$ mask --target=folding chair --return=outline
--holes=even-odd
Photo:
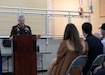
[[[101,65],[104,61],[105,57],[105,54],[101,54],[97,56],[93,62],[89,70],[88,69],[87,75],[92,75],[91,68],[92,70],[92,67]]]
[[[82,55],[78,56],[73,60],[68,69],[66,73],[66,75],[70,75],[70,72],[71,68],[76,67],[84,67],[87,61],[87,56],[85,55]]]

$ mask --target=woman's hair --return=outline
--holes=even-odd
[[[78,30],[77,29],[74,24],[70,23],[68,24],[67,25],[65,29],[64,36],[63,40],[68,40],[69,38],[69,40],[73,45],[75,49],[76,53],[80,53],[82,51],[83,47],[81,44],[81,43]]]

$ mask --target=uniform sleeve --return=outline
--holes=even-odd
[[[28,29],[28,34],[32,34],[31,27],[30,28],[27,24],[26,26]]]
[[[61,61],[61,60],[65,55],[67,51],[65,45],[66,44],[64,40],[60,45],[57,53],[57,63]]]
[[[29,27],[30,34],[32,34],[31,28]]]
[[[10,34],[10,36],[11,38],[14,34],[14,28],[13,26]]]

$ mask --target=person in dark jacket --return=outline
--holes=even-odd
[[[2,59],[1,52],[1,48],[0,50],[0,75],[2,75]]]
[[[102,64],[95,68],[94,73],[93,75],[105,75],[105,62],[102,63]]]
[[[92,25],[90,23],[86,22],[82,25],[83,36],[84,34],[85,37],[89,47],[88,58],[87,62],[84,68],[83,69],[83,75],[86,75],[91,65],[94,60],[98,55],[103,53],[103,46],[100,39],[96,38],[93,34],[92,36]],[[93,71],[93,70],[92,69],[92,71]]]
[[[19,22],[17,25],[13,26],[11,32],[10,37],[14,36],[12,35],[17,35],[28,34],[32,34],[31,29],[28,25],[25,25],[25,20],[24,16],[20,15],[22,16],[19,16],[18,22]]]

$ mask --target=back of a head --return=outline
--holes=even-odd
[[[101,33],[103,38],[105,37],[105,23],[103,23],[99,29],[101,29]]]
[[[92,27],[91,23],[87,22],[85,22],[82,26],[83,33],[84,32],[87,34],[92,34]]]
[[[77,29],[74,24],[70,23],[68,24],[67,25],[65,29],[64,36],[63,40],[64,39],[65,40],[70,39],[71,40],[77,38],[79,38],[79,34]]]
[[[75,25],[71,23],[70,23],[68,24],[67,25],[65,29],[64,36],[64,38],[62,39],[66,40],[70,40],[70,42],[72,42],[77,53],[81,52],[82,48],[83,48],[80,41],[79,34],[79,33]]]

